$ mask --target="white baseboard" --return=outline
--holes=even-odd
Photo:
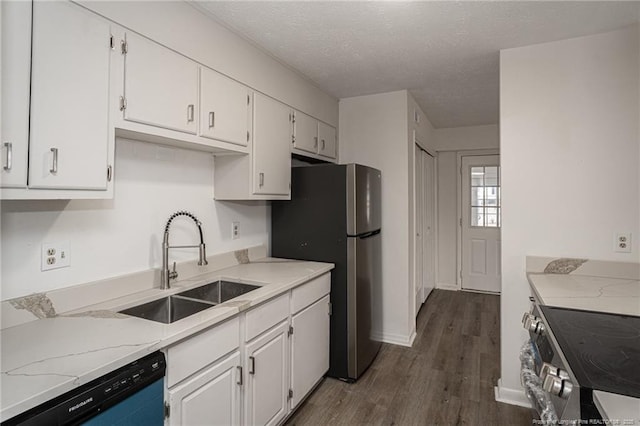
[[[386,343],[408,347],[411,347],[416,337],[416,331],[414,330],[410,336],[404,335],[379,332],[372,331],[372,339],[376,341],[380,341]]]
[[[497,384],[494,388],[495,398],[496,401],[528,408],[531,408],[531,404],[525,394],[524,389],[516,389],[506,388],[502,386],[501,379],[499,379]]]
[[[454,291],[459,291],[460,289],[458,285],[457,284],[445,283],[436,283],[436,288],[439,289]]]

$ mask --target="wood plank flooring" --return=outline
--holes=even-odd
[[[287,426],[322,425],[489,425],[530,426],[532,422],[531,412],[527,409],[496,402],[494,398],[494,389],[500,374],[499,296],[462,292],[435,290],[420,311],[417,323],[417,337],[412,348],[384,344],[373,364],[356,383],[350,384],[327,377],[287,422]]]

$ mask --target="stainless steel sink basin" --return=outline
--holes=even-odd
[[[214,304],[188,299],[173,296],[169,296],[164,298],[119,311],[121,313],[137,317],[167,324],[177,321],[213,306]]]
[[[212,303],[219,304],[261,287],[259,286],[221,280],[219,280],[193,289],[176,294],[179,296],[185,297],[193,299],[202,300]]]

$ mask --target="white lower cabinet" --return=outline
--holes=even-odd
[[[329,329],[330,321],[329,294],[291,317],[293,330],[291,349],[291,381],[293,393],[291,400],[291,408],[295,409],[329,368]]]
[[[289,328],[288,322],[284,321],[272,329],[255,338],[246,345],[246,354],[245,369],[247,373],[247,378],[245,398],[245,424],[250,425],[276,425],[288,414],[289,365],[288,352],[289,345],[288,332]]]
[[[231,355],[207,368],[182,384],[168,391],[170,408],[169,425],[182,426],[218,425],[223,426],[240,424],[241,404],[240,392],[241,386],[240,354],[238,350]]]
[[[169,412],[164,424],[185,426],[218,425],[230,426],[237,425],[260,426],[281,424],[322,378],[329,366],[329,357],[330,273],[326,273],[237,316],[167,348],[166,403]]]

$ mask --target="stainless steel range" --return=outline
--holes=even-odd
[[[604,313],[538,305],[534,305],[532,312],[524,315],[523,324],[530,334],[531,339],[523,348],[521,355],[521,378],[527,394],[543,424],[593,424],[603,420],[594,403],[593,390],[599,390],[617,394],[640,398],[640,317]]]

